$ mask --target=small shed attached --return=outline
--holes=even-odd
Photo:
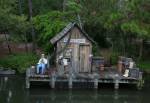
[[[69,23],[63,30],[50,40],[51,43],[55,45],[56,59],[56,65],[57,71],[62,73],[71,71],[77,73],[90,73],[91,71],[91,65],[92,47],[92,42],[94,42],[79,26],[75,23]]]

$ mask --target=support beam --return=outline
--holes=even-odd
[[[114,89],[117,89],[115,90],[119,89],[119,82],[120,78],[118,74],[115,74],[114,83]]]
[[[51,88],[54,89],[55,87],[55,73],[53,73],[51,79]]]
[[[26,71],[26,88],[29,89],[30,87],[30,79],[29,81],[30,75],[30,69],[29,67]]]
[[[72,75],[71,77],[70,75],[69,80],[69,84],[68,82],[69,88],[70,89],[72,89],[73,85]]]
[[[94,81],[94,88],[97,89],[98,89],[98,82],[99,78],[98,80],[99,76],[96,72],[94,75],[93,73],[94,79],[93,77]]]
[[[98,79],[96,77],[94,80],[94,88],[97,89],[98,89]]]
[[[117,89],[115,90],[119,89],[119,81],[120,80],[116,79],[114,85],[114,89]]]
[[[30,88],[30,84],[29,77],[26,77],[26,88],[29,89]]]

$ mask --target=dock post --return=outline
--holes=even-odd
[[[114,89],[117,89],[115,90],[119,89],[119,76],[120,75],[116,74],[114,80],[115,78],[114,83]]]
[[[97,89],[98,89],[98,79],[96,77],[94,80],[94,88]]]
[[[69,79],[69,89],[72,89],[72,84],[73,86],[72,80],[72,76],[70,76]]]
[[[30,79],[29,81],[30,75],[30,69],[29,67],[26,71],[26,88],[29,89],[30,87]]]
[[[51,79],[51,88],[54,89],[55,87],[55,73],[53,73]]]
[[[69,89],[72,89],[73,85],[73,76],[74,76],[73,72],[73,68],[72,63],[70,63],[69,76],[68,80],[69,78],[68,85]]]
[[[138,90],[141,90],[144,84],[144,80],[142,78],[142,72],[139,72],[139,77],[138,81],[136,85]]]
[[[94,76],[94,88],[97,89],[98,89],[98,74],[97,73],[93,74]]]
[[[29,89],[30,88],[30,84],[29,77],[26,77],[26,88]]]
[[[119,80],[115,80],[114,89],[117,89],[115,90],[119,89]]]

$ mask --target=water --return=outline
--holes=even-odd
[[[144,88],[140,91],[138,91],[134,88],[127,88],[123,87],[117,91],[114,90],[112,86],[112,88],[101,88],[97,91],[92,89],[84,90],[79,89],[73,90],[52,90],[48,87],[44,86],[43,87],[39,86],[31,86],[33,87],[29,90],[25,89],[25,82],[24,77],[20,76],[15,76],[11,77],[0,77],[0,103],[149,103],[150,99],[150,76],[146,76],[145,79],[146,84],[145,84]]]

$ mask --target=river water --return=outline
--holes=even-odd
[[[79,89],[69,90],[61,89],[53,90],[51,89],[47,86],[40,85],[38,86],[32,86],[32,88],[28,90],[28,89],[25,88],[25,81],[23,76],[16,76],[2,77],[1,75],[0,80],[0,103],[150,103],[150,76],[146,76],[145,79],[145,84],[143,89],[139,91],[134,88],[135,87],[131,87],[125,86],[127,87],[122,87],[118,90],[117,91],[113,89],[113,84],[111,88],[111,85],[110,85],[105,88],[105,85],[101,88],[99,90],[87,89]]]

